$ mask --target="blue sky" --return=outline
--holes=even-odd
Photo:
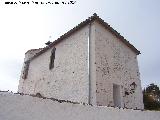
[[[159,52],[160,40],[159,34],[160,36],[160,13],[159,15],[160,7],[160,0],[101,0],[97,1],[89,0],[76,0],[76,3],[72,5],[36,5],[32,4],[28,5],[5,5],[4,0],[0,1],[0,2],[0,90],[10,90],[16,92],[17,90],[20,74],[23,62],[24,54],[27,50],[32,49],[44,47],[45,45],[44,43],[48,41],[48,40],[53,41],[66,32],[90,16],[94,13],[96,13],[103,19],[108,23],[135,46],[136,48],[140,50],[142,54],[139,55],[138,58],[141,76],[142,85],[143,87],[151,83],[156,83],[154,84],[160,85],[160,81],[159,77],[160,71],[160,56]],[[51,0],[54,1],[63,1],[61,0]],[[50,0],[41,0],[43,2]]]

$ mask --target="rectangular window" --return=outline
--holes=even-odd
[[[120,85],[113,84],[113,96],[114,106],[117,107],[121,107],[121,100],[120,89]]]
[[[22,78],[25,79],[27,78],[28,74],[29,67],[30,61],[29,60],[25,62],[24,63],[24,67],[22,75]]]
[[[55,47],[54,47],[51,52],[50,60],[49,69],[55,68],[54,67],[55,54],[56,48]]]

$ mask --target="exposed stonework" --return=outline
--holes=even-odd
[[[39,50],[31,50],[26,53],[25,61],[29,62],[29,66],[28,71],[26,69],[26,65],[24,62],[24,67],[23,67],[18,91],[27,94],[35,94],[40,93],[42,96],[49,97],[77,102],[82,102],[94,105],[103,106],[116,106],[128,108],[139,109],[143,109],[143,103],[139,69],[138,67],[137,56],[140,52],[132,45],[128,42],[117,32],[110,27],[110,26],[97,16],[93,16],[81,23],[81,24],[65,34],[55,41],[44,48]],[[23,76],[26,70],[28,74],[24,78]],[[53,55],[52,51],[55,47],[55,56]],[[54,56],[53,60],[49,57]],[[50,69],[50,63],[52,64]]]

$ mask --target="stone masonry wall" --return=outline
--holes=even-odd
[[[89,92],[88,73],[88,26],[87,26],[76,32],[69,37],[63,40],[55,46],[56,50],[55,53],[54,68],[50,70],[49,67],[51,52],[52,48],[42,54],[34,59],[30,61],[28,73],[28,75],[26,79],[22,79],[22,77],[21,77],[18,91],[21,92],[29,94],[34,94],[39,93],[44,96],[48,97],[52,97],[60,99],[64,99],[74,101],[79,101],[88,103]],[[23,69],[22,72],[23,74]]]
[[[49,68],[50,58],[52,48],[42,54],[31,61],[29,65],[28,75],[26,79],[23,79],[21,75],[21,77],[18,91],[29,94],[34,94],[39,93],[44,96],[51,97],[68,100],[81,102],[90,103],[94,105],[105,106],[114,106],[113,93],[113,84],[120,85],[120,95],[121,107],[139,109],[143,109],[143,102],[141,85],[140,80],[140,75],[138,67],[137,56],[135,53],[120,40],[109,31],[102,26],[102,25],[95,21],[89,26],[89,25],[79,30],[73,34],[69,37],[59,43],[55,46],[56,50],[55,53],[54,68],[50,70]],[[89,32],[90,28],[90,35],[89,46],[88,44]],[[88,55],[88,45],[89,47],[90,54]],[[89,63],[88,61],[88,57],[89,55]],[[26,55],[27,58],[30,57]]]
[[[39,98],[26,95],[16,95],[18,94],[0,92],[0,120],[154,120],[159,120],[160,118],[160,112],[152,111],[145,111],[126,109],[122,109],[109,107],[93,106],[79,104],[75,104],[66,102],[56,101],[55,100]]]
[[[95,27],[94,31],[95,33],[95,56],[96,74],[96,89],[97,87],[96,94],[97,105],[108,106],[114,106],[113,95],[113,84],[119,85],[120,86],[120,90],[121,102],[121,107],[139,109],[143,109],[143,102],[141,84],[140,80],[140,76],[137,59],[137,55],[128,47],[123,43],[119,39],[106,29],[100,24],[96,22],[94,23]]]

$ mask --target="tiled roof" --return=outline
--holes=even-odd
[[[43,53],[53,46],[60,42],[71,35],[73,35],[71,34],[77,31],[90,23],[94,22],[95,20],[101,24],[107,29],[114,35],[118,38],[133,51],[138,55],[140,54],[140,51],[136,49],[133,45],[128,42],[130,41],[128,41],[115,30],[107,23],[98,16],[96,15],[98,14],[94,13],[93,16],[89,17],[89,18],[82,22],[72,29],[58,38],[58,39],[54,41],[49,45],[45,47],[39,52],[31,58],[31,60]]]

